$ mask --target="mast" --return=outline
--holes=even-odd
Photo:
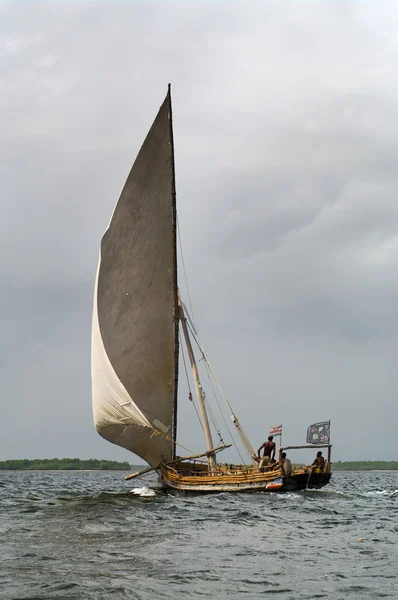
[[[202,358],[205,362],[211,373],[229,410],[231,414],[231,418],[243,445],[247,452],[253,464],[257,464],[255,451],[235,414],[223,391],[212,367],[202,346],[194,325],[188,311],[184,304],[183,307],[188,321],[196,341],[202,354]]]
[[[203,391],[199,379],[199,375],[195,359],[191,342],[189,336],[184,310],[181,301],[179,307],[180,318],[184,336],[192,369],[193,373],[196,391],[201,417],[202,424],[205,435],[208,452],[208,462],[210,471],[215,470],[216,462],[214,451],[214,447],[205,405]]]
[[[171,90],[171,84],[168,84],[169,116],[169,134],[171,150],[171,166],[172,216],[173,242],[173,277],[174,299],[173,319],[174,321],[174,383],[173,406],[172,437],[173,442],[172,455],[173,461],[176,457],[177,422],[178,383],[179,349],[179,302],[178,293],[177,270],[177,218],[176,195],[175,169],[174,148],[173,126],[172,113]]]

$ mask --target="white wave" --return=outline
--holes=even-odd
[[[365,494],[369,495],[384,496],[390,496],[388,497],[394,496],[398,494],[398,489],[394,490],[378,490],[370,491]]]
[[[147,487],[143,487],[139,488],[133,488],[130,492],[141,497],[151,497],[155,496],[155,492],[154,490]]]

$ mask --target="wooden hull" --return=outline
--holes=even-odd
[[[159,472],[161,485],[171,491],[185,493],[258,492],[281,492],[298,491],[306,489],[319,489],[328,484],[331,477],[330,468],[325,472],[309,472],[303,469],[298,469],[288,476],[284,476],[280,468],[262,473],[256,468],[249,467],[241,470],[224,470],[212,475],[204,471],[192,472],[180,471],[167,467],[162,467]]]

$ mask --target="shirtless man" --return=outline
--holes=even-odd
[[[313,466],[320,469],[320,471],[323,471],[325,466],[325,460],[323,456],[321,451],[318,451],[316,457],[311,466]]]
[[[258,450],[259,468],[261,469],[270,464],[275,458],[276,445],[273,441],[273,436],[269,436],[268,441],[263,443]],[[264,449],[262,460],[261,458],[261,450]]]
[[[288,459],[286,454],[284,451],[282,454],[282,467],[284,475],[290,475],[292,472],[292,465],[290,459]]]

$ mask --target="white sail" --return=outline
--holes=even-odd
[[[171,117],[171,101],[169,92],[151,128],[131,170],[101,244],[100,256],[95,287],[92,332],[92,394],[94,421],[97,431],[107,440],[130,450],[153,466],[157,466],[162,458],[171,460],[173,452],[173,428],[177,380],[178,351],[175,313],[177,288],[176,275],[174,166]]]

